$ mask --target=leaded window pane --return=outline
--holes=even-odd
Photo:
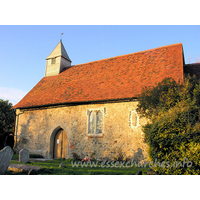
[[[97,134],[101,134],[102,133],[103,121],[103,113],[100,111],[99,110],[96,114],[96,118],[97,122],[96,125],[97,123],[97,130],[96,128]]]
[[[95,131],[95,112],[91,111],[90,113],[89,111],[89,133],[93,133],[94,135]]]

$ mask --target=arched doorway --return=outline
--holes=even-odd
[[[67,152],[68,144],[68,140],[66,132],[62,129],[59,129],[56,134],[54,140],[54,147],[53,158],[67,158]]]

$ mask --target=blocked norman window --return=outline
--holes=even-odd
[[[135,127],[139,126],[139,119],[138,115],[136,111],[131,111],[130,116],[130,122],[129,120],[130,124],[130,125],[132,128]]]
[[[88,132],[88,134],[102,134],[103,126],[103,111],[101,110],[90,110],[88,114],[89,114]]]

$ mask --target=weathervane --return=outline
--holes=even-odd
[[[62,41],[62,35],[65,33],[61,33],[61,36],[60,41]]]

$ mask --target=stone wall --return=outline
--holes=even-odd
[[[142,159],[147,158],[147,145],[143,143],[144,137],[141,126],[147,122],[145,118],[137,119],[137,122],[131,122],[135,120],[136,115],[134,114],[137,107],[137,101],[132,101],[130,102],[126,102],[93,104],[70,106],[54,107],[50,107],[42,109],[22,110],[17,109],[17,114],[24,113],[19,115],[18,124],[16,132],[17,136],[17,145],[15,149],[18,151],[23,148],[28,149],[30,153],[35,153],[40,154],[47,158],[53,158],[52,148],[55,132],[60,128],[64,129],[67,134],[68,140],[68,153],[67,158],[72,157],[72,153],[75,153],[82,158],[88,155],[90,157],[98,159],[106,158],[111,159],[116,159],[120,157],[124,159],[127,158],[137,158]],[[102,134],[97,136],[94,134],[88,134],[88,109],[99,109],[104,110],[103,115],[103,127]],[[134,119],[131,119],[133,115]]]

